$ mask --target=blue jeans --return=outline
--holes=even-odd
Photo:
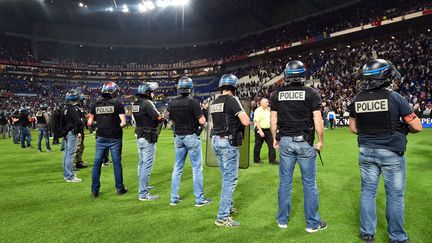
[[[13,140],[15,144],[18,144],[20,141],[20,126],[16,125],[14,125],[13,128]]]
[[[138,167],[139,189],[139,197],[142,198],[146,197],[149,194],[148,187],[149,178],[153,167],[154,160],[156,148],[156,143],[150,143],[144,138],[137,139],[138,155],[139,159],[138,160]]]
[[[281,138],[280,145],[280,161],[279,170],[280,182],[278,192],[278,199],[279,209],[277,215],[277,219],[280,224],[287,224],[290,215],[293,172],[297,160],[300,168],[302,179],[304,199],[304,212],[306,220],[306,228],[316,228],[320,223],[320,216],[318,212],[318,191],[316,181],[316,153],[314,147],[309,144],[305,141],[301,142],[294,142],[292,137],[285,136]]]
[[[72,179],[76,176],[75,175],[73,171],[73,161],[75,156],[77,144],[77,135],[76,135],[71,131],[69,131],[63,140],[63,144],[64,148],[63,153],[64,151],[63,162],[62,160],[64,177],[66,179]]]
[[[373,149],[360,147],[359,156],[359,163],[361,174],[360,216],[360,232],[363,234],[374,235],[376,231],[377,220],[376,217],[376,195],[381,173],[383,176],[386,195],[386,217],[388,225],[387,231],[391,240],[404,241],[408,239],[406,232],[403,227],[404,221],[404,197],[406,170],[406,162],[404,156],[385,149]]]
[[[230,145],[227,138],[222,138],[218,136],[212,136],[212,148],[216,156],[222,176],[222,187],[221,191],[220,204],[217,217],[219,219],[224,219],[230,216],[230,209],[234,206],[233,198],[233,194],[235,190],[237,183],[238,177],[239,155],[239,151],[238,147]]]
[[[95,155],[94,166],[92,172],[92,192],[100,191],[100,180],[101,168],[103,161],[104,154],[109,150],[111,153],[114,168],[115,186],[117,190],[123,189],[124,187],[123,183],[122,166],[121,162],[122,156],[121,158],[122,150],[122,139],[115,139],[99,137],[96,140],[96,150]]]
[[[51,149],[50,146],[48,130],[49,129],[45,126],[46,127],[39,127],[38,130],[38,149],[41,150],[41,145],[42,139],[44,136],[45,140],[46,146],[49,151]]]
[[[26,139],[27,145],[27,147],[30,147],[31,145],[31,134],[28,127],[26,126],[24,127],[22,126],[19,127],[20,133],[20,137],[21,147],[24,148],[26,147],[24,142]]]
[[[204,199],[203,185],[202,162],[202,152],[201,141],[196,134],[191,134],[193,135],[181,136],[176,135],[175,140],[175,153],[176,151],[174,169],[172,175],[172,183],[171,202],[175,202],[179,197],[179,192],[181,180],[183,169],[186,159],[187,154],[189,154],[190,159],[193,172],[193,183],[194,193],[196,200],[197,204],[201,203]]]

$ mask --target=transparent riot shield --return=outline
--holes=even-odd
[[[249,167],[250,145],[250,128],[249,126],[245,128],[245,132],[242,144],[239,148],[240,153],[239,168],[243,169],[247,169]],[[206,165],[212,167],[217,167],[219,166],[216,158],[212,148],[211,133],[213,126],[211,115],[209,113],[207,125],[206,142]],[[250,99],[240,99],[243,108],[248,116],[250,116],[251,109],[250,104]],[[211,104],[210,102],[209,108]]]

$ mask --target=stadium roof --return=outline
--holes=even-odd
[[[68,40],[94,42],[114,41],[107,37],[115,33],[127,37],[130,32],[135,40],[124,41],[128,44],[146,44],[155,45],[161,43],[162,38],[164,43],[182,43],[200,42],[235,37],[273,27],[288,21],[317,13],[356,1],[330,0],[326,1],[316,0],[198,0],[40,0],[2,0],[0,4],[0,31],[20,33],[34,36]],[[105,38],[93,39],[88,37],[88,32],[103,36],[105,32],[111,33]],[[171,4],[178,6],[166,6]]]

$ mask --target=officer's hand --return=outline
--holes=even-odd
[[[318,151],[322,151],[323,147],[323,144],[319,142],[318,143],[314,145],[315,150]]]
[[[121,121],[120,126],[122,128],[126,126],[126,123],[122,122]]]
[[[77,135],[79,139],[81,137],[81,133],[79,133]]]
[[[275,138],[273,141],[273,147],[276,149],[280,148],[279,147],[279,140],[278,142]]]
[[[263,138],[265,136],[264,132],[260,131],[258,132],[260,136],[261,137]]]

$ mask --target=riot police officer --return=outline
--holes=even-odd
[[[358,134],[359,160],[361,175],[360,216],[360,238],[366,242],[373,242],[376,229],[376,196],[380,175],[383,174],[386,194],[386,217],[388,225],[387,230],[391,242],[410,242],[403,226],[404,220],[404,198],[406,167],[406,161],[404,157],[407,141],[406,136],[408,132],[416,133],[422,130],[421,123],[405,99],[399,94],[386,88],[396,79],[400,79],[400,74],[390,61],[379,59],[366,62],[362,69],[364,80],[361,84],[361,91],[354,99],[350,107],[350,128],[353,133]]]
[[[241,224],[230,217],[230,212],[235,210],[233,207],[233,194],[237,183],[239,160],[239,146],[241,145],[244,134],[244,126],[249,126],[249,117],[245,112],[239,100],[235,95],[238,79],[234,74],[224,74],[219,81],[219,87],[221,95],[214,100],[210,107],[210,113],[212,117],[213,125],[212,134],[212,148],[217,158],[222,176],[222,186],[219,209],[215,224],[219,226],[230,227],[237,227]]]
[[[43,137],[45,140],[46,145],[47,149],[47,152],[52,152],[51,150],[49,138],[49,131],[50,121],[49,116],[47,112],[48,106],[47,104],[41,104],[39,109],[36,114],[36,119],[38,130],[38,152],[42,152],[42,148],[41,146]]]
[[[64,179],[68,182],[81,182],[81,179],[76,176],[73,171],[73,162],[76,152],[77,141],[78,137],[84,136],[80,133],[85,125],[80,117],[79,110],[77,106],[79,101],[79,93],[75,90],[71,90],[66,93],[66,103],[61,111],[60,122],[59,126],[61,129],[64,134],[63,144],[62,144],[64,153],[63,160],[63,165]]]
[[[117,191],[117,195],[124,195],[127,191],[123,183],[123,177],[121,160],[122,152],[122,139],[123,133],[122,129],[126,124],[125,110],[122,103],[116,99],[119,92],[119,87],[113,82],[106,82],[101,89],[101,98],[93,105],[86,125],[90,126],[94,119],[97,123],[96,142],[96,150],[93,170],[92,171],[92,196],[96,198],[99,196],[100,184],[100,176],[103,156],[108,149],[111,153],[114,167],[115,186]]]
[[[286,84],[275,91],[271,98],[271,131],[274,139],[273,146],[280,149],[280,160],[279,171],[280,181],[278,193],[278,199],[279,209],[277,215],[277,223],[280,228],[286,228],[290,214],[291,204],[291,196],[293,173],[296,162],[299,164],[302,177],[304,196],[304,206],[306,222],[306,232],[313,233],[326,228],[327,224],[321,220],[318,210],[318,191],[316,183],[316,151],[322,150],[323,144],[323,135],[324,131],[321,110],[321,100],[318,92],[311,88],[304,85],[306,70],[304,64],[300,61],[296,60],[288,62],[284,71],[284,76]],[[315,131],[316,130],[318,137],[318,141],[314,148],[313,144]]]
[[[144,201],[157,200],[159,196],[150,194],[149,191],[153,187],[149,185],[149,178],[153,167],[156,145],[158,138],[158,125],[164,120],[152,101],[154,95],[154,91],[158,88],[157,83],[144,83],[138,87],[136,95],[136,101],[134,102],[132,107],[133,117],[136,123],[136,128],[135,132],[137,136],[138,158],[139,156],[138,165],[139,189],[139,200]]]
[[[206,121],[198,101],[189,97],[190,94],[193,87],[193,82],[191,78],[187,77],[180,77],[177,87],[177,90],[180,95],[174,99],[173,99],[168,108],[170,119],[174,123],[175,145],[175,153],[176,151],[175,162],[172,177],[172,188],[170,205],[173,206],[177,205],[182,199],[179,195],[181,177],[187,154],[189,154],[193,172],[193,184],[195,199],[195,206],[199,207],[207,205],[211,203],[211,200],[204,198],[203,186],[202,161],[202,152],[201,141],[199,136],[203,126]]]
[[[82,136],[78,138],[76,155],[74,159],[74,167],[77,169],[86,168],[88,167],[87,163],[83,161],[82,157],[84,149],[84,137],[85,139],[84,132],[84,126],[81,132]],[[79,109],[81,118],[84,122],[85,125],[86,123],[85,118],[86,120],[86,115],[83,105],[84,107],[85,96],[82,94],[80,94],[79,97],[78,109]]]

